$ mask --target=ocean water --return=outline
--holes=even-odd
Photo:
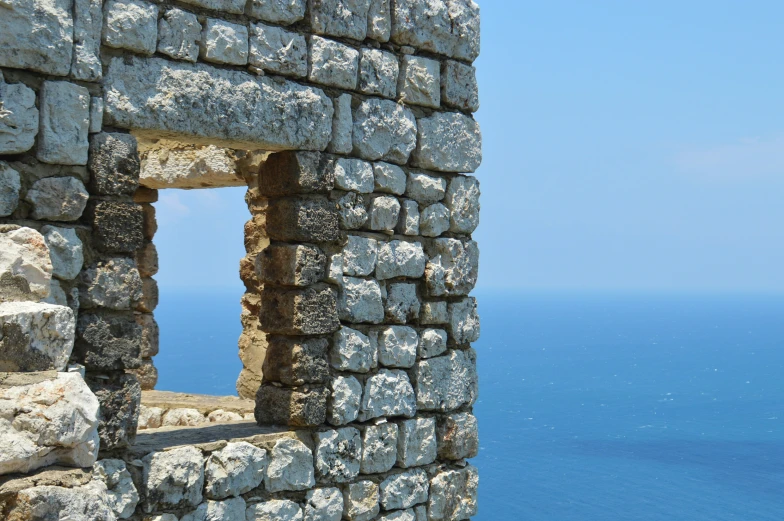
[[[784,296],[589,295],[478,293],[483,334],[477,345],[481,395],[474,409],[480,423],[480,455],[472,461],[480,470],[480,521],[601,521],[605,520],[672,521],[784,521]],[[239,367],[235,340],[240,333],[238,295],[163,294],[156,315],[161,326],[161,354],[155,359],[161,373],[159,388],[217,394],[231,393]]]

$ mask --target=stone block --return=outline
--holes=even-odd
[[[419,56],[403,55],[400,66],[400,76],[397,90],[401,100],[408,104],[419,105],[439,109],[441,100],[440,83],[440,73],[441,65],[439,61]]]
[[[379,331],[377,340],[379,361],[384,367],[409,368],[413,366],[416,360],[417,350],[419,339],[416,331],[412,328],[405,326],[389,326]]]
[[[405,468],[430,464],[436,460],[437,455],[436,418],[416,418],[399,422],[399,428],[397,462],[398,466]]]
[[[315,454],[315,468],[317,479],[330,483],[346,483],[357,477],[360,469],[361,447],[361,440],[359,431],[351,426],[338,429],[319,432],[314,432]]]
[[[419,521],[415,509],[410,509],[406,510],[400,510],[392,512],[382,515],[378,517],[378,521]],[[422,518],[424,521],[425,517]]]
[[[366,94],[375,95],[390,98],[394,98],[397,93],[398,78],[400,70],[398,59],[393,53],[376,49],[363,48],[361,51],[359,76],[359,90]]]
[[[156,245],[151,242],[147,242],[141,249],[137,250],[135,258],[138,270],[142,277],[151,277],[158,273],[159,265],[159,260]]]
[[[475,112],[479,109],[479,104],[478,87],[476,77],[476,71],[475,67],[451,60],[447,60],[442,64],[441,71],[441,96],[443,103],[447,106],[466,111]]]
[[[354,124],[353,133],[354,153],[360,157],[372,161],[381,160],[397,164],[405,164],[416,145],[417,138],[416,121],[413,113],[410,109],[391,100],[369,99],[360,104],[355,110],[353,117]]]
[[[184,0],[184,3],[211,10],[234,14],[242,14],[244,11],[246,0]]]
[[[414,372],[414,381],[417,397],[417,409],[424,411],[451,411],[466,405],[473,405],[477,398],[478,392],[478,378],[476,368],[476,353],[472,349],[451,351],[446,355],[421,361],[416,364]]]
[[[216,501],[208,500],[200,504],[196,509],[180,518],[180,521],[203,521],[226,520],[241,520],[245,519],[247,509],[246,502],[240,497],[235,497],[220,501]],[[159,521],[170,521],[165,519]],[[165,516],[171,514],[162,514]]]
[[[102,450],[112,450],[130,447],[134,443],[136,436],[141,398],[141,387],[133,374],[121,374],[108,379],[96,377],[88,377],[88,384],[97,398],[100,404],[98,433],[100,438],[100,446]]]
[[[326,156],[317,152],[302,152],[286,151],[273,154],[259,168],[259,191],[262,196],[274,197],[318,193],[329,193],[334,187],[334,169],[330,168],[331,160]]]
[[[459,113],[436,113],[429,117],[418,119],[417,147],[413,154],[413,164],[418,167],[431,170],[446,172],[475,172],[481,163],[482,155],[481,150],[482,142],[481,133],[478,123],[469,117]]]
[[[206,424],[207,420],[203,414],[196,409],[192,408],[177,407],[167,410],[162,418],[162,427],[191,427]]]
[[[339,293],[338,306],[338,314],[341,320],[356,323],[379,323],[383,321],[384,311],[380,286],[377,281],[351,277],[344,277],[342,286]]]
[[[199,54],[199,43],[201,39],[202,27],[195,14],[176,8],[168,8],[158,22],[158,51],[174,59],[196,62]]]
[[[247,493],[259,486],[263,481],[267,465],[267,451],[245,442],[230,442],[223,448],[212,453],[208,458],[205,465],[205,496],[211,499],[218,500]]]
[[[141,404],[140,408],[138,424],[138,430],[157,428],[161,427],[162,423],[163,409],[156,407],[148,407]]]
[[[370,425],[366,427],[363,432],[362,443],[362,457],[360,469],[363,474],[370,474],[386,472],[392,469],[396,462],[397,456],[398,424],[387,422],[376,425]]]
[[[39,128],[39,112],[36,106],[36,96],[34,91],[22,83],[6,84],[0,78],[0,96],[3,106],[3,117],[0,121],[0,154],[16,154],[25,152],[32,148]],[[7,33],[0,30],[0,42]],[[0,61],[6,56],[6,52],[0,52]],[[22,41],[30,41],[29,34]],[[0,48],[7,49],[7,45],[2,45]]]
[[[154,203],[158,201],[158,190],[142,186],[139,186],[133,196],[133,201],[137,203]]]
[[[140,163],[136,138],[130,134],[112,133],[107,132],[93,135],[90,139],[88,169],[91,177],[89,186],[91,193],[98,195],[123,196],[133,196],[139,187]]]
[[[415,321],[418,317],[420,312],[420,303],[417,295],[416,284],[408,283],[396,283],[388,285],[385,303],[385,318],[387,322],[398,324],[404,324],[411,321]]]
[[[230,411],[226,411],[222,409],[218,409],[211,412],[207,415],[207,421],[210,423],[217,423],[234,422],[241,421],[245,418],[241,414],[234,412]],[[251,417],[252,417],[252,413],[249,413]]]
[[[142,247],[144,241],[143,230],[143,210],[138,204],[112,201],[97,201],[88,207],[88,222],[93,226],[93,243],[96,248],[104,252],[131,253]]]
[[[332,137],[327,150],[332,153],[341,154],[350,154],[353,148],[352,135],[353,119],[351,106],[352,98],[350,94],[344,93],[334,100],[334,114],[332,128]]]
[[[25,200],[32,205],[32,218],[39,220],[62,221],[74,221],[80,218],[87,203],[89,195],[82,182],[74,177],[57,177],[37,180],[27,192]]]
[[[248,14],[253,17],[277,24],[289,25],[304,18],[306,9],[306,0],[250,0],[248,7]]]
[[[12,214],[17,209],[19,198],[19,194],[21,187],[21,179],[18,171],[10,167],[7,163],[0,161],[0,217],[6,217]]]
[[[346,244],[343,249],[342,255],[343,261],[343,274],[351,276],[367,276],[372,274],[375,269],[378,249],[378,241],[371,238],[353,235],[349,235]]]
[[[73,46],[73,25],[72,8],[73,4],[71,0],[12,0],[4,3],[2,19],[0,21],[0,66],[21,69],[27,69],[58,76],[66,76],[70,71]]]
[[[412,200],[407,199],[402,201],[401,210],[396,231],[401,234],[412,236],[419,235],[420,229],[420,217],[419,206],[417,202]]]
[[[386,510],[406,509],[418,504],[426,502],[428,498],[429,482],[427,473],[421,469],[416,469],[392,475],[380,483],[380,502],[382,507]]]
[[[96,81],[102,79],[102,68],[100,60],[100,50],[103,16],[103,2],[99,0],[74,0],[74,15],[73,38],[74,42],[73,57],[70,74],[74,79],[86,81]]]
[[[44,239],[48,248],[53,269],[52,275],[62,280],[72,280],[78,275],[82,268],[83,264],[83,246],[74,229],[51,226],[44,226],[41,231],[44,235]]]
[[[339,488],[319,488],[310,491],[306,494],[303,521],[340,521],[342,517],[344,506],[343,496]]]
[[[37,231],[30,228],[11,225],[0,227],[0,290],[0,302],[9,301],[39,301],[44,299],[49,295],[53,268],[44,237]]]
[[[251,24],[249,63],[266,71],[297,77],[305,77],[308,72],[308,49],[307,42],[304,36],[298,33],[262,23]]]
[[[334,171],[335,184],[335,188],[342,190],[363,193],[372,193],[374,189],[374,175],[372,165],[368,162],[356,159],[344,158],[338,158],[331,163],[331,167]]]
[[[372,343],[369,337],[359,331],[344,326],[336,333],[335,333],[330,354],[330,362],[332,367],[340,371],[348,371],[356,373],[366,373],[377,366],[378,362],[378,358],[376,346]]]
[[[256,400],[255,418],[260,425],[285,425],[295,427],[308,427],[322,425],[326,420],[326,405],[329,392],[325,387],[305,387],[294,389],[265,384],[258,389]]]
[[[471,234],[475,230],[479,223],[479,219],[480,203],[479,204],[480,190],[479,183],[475,177],[469,176],[456,176],[450,181],[444,202],[451,212],[450,221],[450,231],[457,233]]]
[[[140,356],[142,332],[132,313],[114,313],[94,311],[80,313],[77,322],[75,343],[72,357],[73,361],[84,365],[88,370],[103,371],[121,370],[138,368],[142,362]]]
[[[267,491],[272,492],[306,490],[312,488],[315,484],[313,456],[312,452],[305,444],[298,440],[289,438],[284,438],[277,441],[269,453],[269,460],[264,479],[264,484]]]
[[[128,370],[128,372],[136,377],[143,391],[155,389],[158,379],[158,371],[151,359],[142,359],[140,367],[132,370]]]
[[[456,470],[444,470],[430,480],[430,496],[428,504],[428,510],[429,520],[436,521],[456,521],[465,520],[477,514],[478,476],[478,470],[474,467],[469,465],[462,469]]]
[[[425,272],[425,278],[427,291],[430,296],[458,296],[467,295],[476,285],[478,274],[479,252],[476,241],[464,241],[448,238],[440,238],[433,241],[432,251]]]
[[[343,272],[343,263],[342,254],[338,253],[334,253],[328,257],[326,275],[325,281],[339,286],[342,286]]]
[[[475,60],[479,54],[480,47],[479,26],[479,6],[472,0],[396,0],[392,8],[392,23],[391,40],[398,45],[409,45],[427,51],[469,61]]]
[[[287,335],[313,335],[328,334],[337,330],[340,326],[337,312],[336,293],[331,286],[324,284],[319,284],[303,289],[264,287],[261,296],[261,329],[267,333]]]
[[[449,303],[448,308],[449,321],[448,322],[448,329],[451,337],[451,341],[457,344],[463,344],[478,341],[480,333],[480,322],[477,310],[476,298],[469,297],[455,302]]]
[[[327,421],[331,424],[337,426],[344,425],[357,419],[362,396],[362,384],[353,376],[336,376],[331,380],[330,387],[331,394],[328,402],[327,417]]]
[[[368,212],[369,216],[369,229],[376,231],[393,231],[397,225],[400,212],[400,203],[397,198],[390,196],[377,196],[372,198]]]
[[[381,280],[399,277],[420,278],[425,272],[426,259],[423,248],[421,243],[394,240],[383,244],[379,247],[379,251],[376,269],[376,277]]]
[[[141,344],[140,355],[144,358],[151,358],[158,354],[159,350],[159,327],[153,315],[151,314],[137,314],[135,317],[137,323],[141,328]]]
[[[92,470],[93,478],[93,486],[99,482],[105,485],[107,503],[118,519],[126,519],[132,516],[140,499],[130,473],[124,461],[119,459],[103,459],[95,463]]]
[[[97,308],[106,308],[116,310],[131,310],[142,297],[142,281],[134,262],[131,258],[117,257],[92,264],[80,274],[79,281],[81,307],[86,309]]]
[[[256,272],[261,282],[279,285],[305,287],[321,281],[325,277],[326,261],[326,256],[318,247],[308,245],[275,243],[264,249],[256,258]]]
[[[135,305],[134,310],[142,313],[152,313],[158,305],[159,301],[159,288],[156,280],[148,277],[149,278],[142,278],[142,290],[141,299],[136,302]]]
[[[73,349],[75,328],[74,313],[69,307],[45,303],[27,302],[1,302],[0,307],[0,372],[22,372],[56,370],[64,370]]]
[[[288,198],[271,200],[267,210],[267,234],[271,240],[276,240],[294,242],[336,242],[340,236],[338,223],[339,219],[337,208],[325,198],[314,196],[306,199]]]
[[[374,179],[374,185],[375,191],[393,194],[397,195],[401,195],[405,192],[407,179],[404,171],[398,166],[382,162],[378,162],[373,165]]]
[[[196,507],[202,500],[202,492],[204,481],[204,459],[200,450],[192,446],[185,446],[166,451],[150,453],[142,459],[143,468],[140,491],[143,501],[142,511],[148,513],[170,509]]]
[[[379,512],[379,488],[377,484],[372,481],[364,480],[347,485],[343,490],[344,500],[344,518],[350,521],[369,521],[375,517]]]
[[[199,43],[200,51],[199,55],[201,59],[214,63],[234,65],[244,65],[248,63],[249,46],[248,41],[249,35],[247,26],[228,22],[223,20],[207,18],[202,31],[202,35]]]
[[[368,14],[368,23],[367,36],[380,42],[388,42],[391,34],[391,19],[390,0],[370,0],[370,4]]]
[[[437,237],[450,229],[450,213],[446,206],[440,203],[435,203],[422,210],[420,218],[420,234],[427,237]]]
[[[150,55],[155,52],[157,41],[157,28],[158,6],[143,0],[108,0],[104,7],[103,44],[111,47],[130,50],[142,54]]]
[[[451,414],[437,417],[437,428],[438,456],[443,459],[458,460],[477,456],[479,448],[477,418],[468,412]]]
[[[92,96],[90,101],[89,118],[89,123],[88,132],[91,134],[99,133],[102,129],[104,106],[103,98],[95,96]],[[91,0],[96,2],[101,0]]]
[[[370,0],[310,0],[310,21],[312,30],[318,34],[350,38],[361,41],[366,38],[368,26],[368,13]]]
[[[446,331],[439,329],[426,329],[421,332],[418,347],[418,351],[420,358],[431,358],[443,354],[447,349],[447,335]]]
[[[143,238],[148,241],[152,239],[157,230],[157,224],[155,207],[150,204],[141,204],[143,220]]]
[[[87,165],[90,95],[86,88],[71,83],[60,81],[45,81],[42,86],[40,100],[40,131],[38,140],[37,157],[41,162],[68,165]]]
[[[449,322],[449,315],[446,301],[431,301],[422,303],[420,319],[420,324],[426,325],[437,324],[445,324]]]
[[[300,506],[295,502],[288,500],[283,500],[273,499],[249,506],[246,512],[246,519],[252,519],[255,521],[302,521],[302,511]]]
[[[413,389],[406,373],[400,370],[381,369],[378,373],[366,380],[359,420],[364,421],[383,416],[400,416],[411,417],[416,414],[417,407]]]
[[[353,192],[348,192],[339,198],[337,202],[340,224],[341,228],[349,230],[357,229],[363,226],[368,220],[365,197],[363,195]]]
[[[326,383],[329,379],[329,370],[327,360],[328,340],[321,338],[307,338],[272,336],[268,339],[268,344],[262,372],[266,381],[275,381],[293,386],[297,386],[309,383]]]
[[[344,89],[353,90],[357,87],[359,54],[357,50],[341,43],[316,36],[311,36],[309,46],[310,66],[308,79],[313,82]]]
[[[446,180],[442,178],[428,175],[423,173],[411,172],[408,177],[406,189],[406,195],[424,205],[429,205],[443,200],[446,192],[447,184]]]

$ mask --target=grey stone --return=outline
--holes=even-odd
[[[464,241],[448,238],[441,238],[433,240],[433,250],[425,271],[425,280],[428,293],[432,296],[456,296],[467,295],[476,285],[478,274],[479,251],[476,241]]]
[[[22,83],[7,84],[0,78],[0,154],[16,154],[25,152],[33,147],[39,126],[39,112],[36,106],[36,96],[34,91]],[[8,49],[7,43],[2,41],[7,33],[3,29],[0,33],[0,40],[3,44],[0,48]],[[7,56],[5,52],[0,52],[0,60]],[[29,41],[29,34],[22,40]]]
[[[267,455],[265,450],[245,442],[230,442],[223,448],[211,454],[205,463],[205,496],[211,499],[222,499],[247,493],[259,486],[263,480],[267,463]]]
[[[73,59],[70,72],[72,77],[78,80],[89,81],[96,81],[102,78],[102,68],[100,58],[100,50],[103,15],[103,0],[74,0],[74,38]]]
[[[283,500],[274,499],[259,503],[249,506],[246,512],[246,519],[256,521],[302,521],[303,517],[301,507],[296,503],[289,500]]]
[[[344,425],[357,419],[362,396],[362,384],[353,376],[335,376],[332,380],[330,386],[331,394],[328,402],[327,419],[330,424],[337,426]]]
[[[286,425],[290,427],[314,427],[326,423],[328,388],[308,385],[296,388],[284,387],[278,387],[271,383],[264,383],[258,389],[256,396],[256,406],[254,412],[254,416],[259,425]]]
[[[400,416],[411,417],[415,415],[417,410],[414,392],[407,374],[400,370],[381,369],[377,374],[366,380],[359,420],[364,421],[383,416]]]
[[[457,233],[471,234],[479,224],[480,199],[480,189],[478,180],[474,177],[470,176],[455,176],[450,182],[445,196],[444,203],[451,212],[450,221],[450,231]]]
[[[116,521],[116,516],[109,505],[108,498],[103,485],[97,482],[91,482],[85,485],[68,488],[54,485],[34,486],[18,493],[15,499],[15,508],[11,509],[11,518],[35,521],[53,520],[82,521]]]
[[[333,111],[332,102],[321,90],[265,77],[259,78],[243,72],[219,69],[201,64],[175,63],[156,58],[126,57],[110,59],[105,81],[107,122],[119,127],[136,129],[137,135],[146,132],[159,139],[162,134],[187,137],[189,141],[237,148],[275,150],[289,149],[308,150],[323,150],[330,141]],[[178,97],[167,96],[177,91]]]
[[[270,22],[288,25],[303,19],[306,11],[306,0],[250,0],[248,7],[248,14],[253,17],[261,19]]]
[[[88,170],[91,174],[90,187],[93,193],[100,195],[121,195],[132,196],[139,187],[140,167],[140,161],[135,137],[129,134],[113,133],[101,133],[90,138],[90,155],[88,165]]]
[[[287,490],[306,490],[313,487],[315,483],[313,460],[313,456],[310,449],[300,441],[294,439],[286,438],[277,441],[270,452],[270,462],[266,470],[264,484],[268,492],[277,492]]]
[[[144,513],[163,510],[182,507],[196,507],[202,500],[202,490],[204,482],[204,459],[200,450],[192,446],[186,446],[162,452],[156,452],[149,454],[142,459],[143,465],[143,473],[141,484]]]
[[[332,164],[335,174],[335,187],[342,190],[359,192],[360,193],[372,193],[374,189],[374,175],[372,165],[368,162],[356,159],[342,158],[338,158]]]
[[[88,130],[90,134],[98,133],[102,131],[102,126],[104,107],[103,97],[92,96],[90,100],[89,117],[89,126]],[[100,0],[92,0],[96,2]]]
[[[208,500],[201,504],[193,511],[182,517],[179,521],[215,521],[234,520],[241,521],[245,519],[246,511],[246,502],[241,498],[235,497],[221,501],[214,501]]]
[[[32,218],[39,220],[62,221],[74,221],[80,218],[87,203],[89,195],[82,182],[72,177],[62,177],[58,178],[46,178],[36,181],[28,191],[26,195],[25,200],[32,204]]]
[[[338,300],[338,313],[341,320],[356,323],[379,323],[383,321],[384,311],[380,286],[377,281],[351,277],[344,277],[343,283]]]
[[[481,146],[482,140],[479,125],[476,121],[460,113],[436,113],[429,117],[418,119],[417,147],[413,154],[413,164],[421,168],[445,172],[474,172],[480,166],[482,158]]]
[[[445,179],[428,175],[423,173],[411,172],[408,177],[406,192],[407,196],[425,205],[429,205],[442,200],[446,194],[447,183]]]
[[[134,260],[123,257],[117,257],[103,261],[99,261],[83,271],[80,276],[80,288],[81,304],[83,308],[102,307],[117,310],[129,310],[133,308],[134,303],[142,298],[142,281],[135,264]]]
[[[467,519],[477,514],[478,472],[475,467],[469,465],[459,470],[444,470],[431,479],[430,486],[430,496],[428,504],[428,510],[429,520],[436,521],[459,521]]]
[[[367,36],[381,42],[387,42],[391,34],[391,19],[390,0],[370,0],[370,5],[368,15],[368,25]]]
[[[375,517],[379,512],[379,488],[377,484],[368,480],[362,480],[348,485],[343,489],[344,501],[344,517],[349,521],[369,521]]]
[[[159,267],[159,260],[156,245],[151,242],[147,242],[141,249],[137,251],[136,258],[137,268],[142,277],[151,277],[158,273]]]
[[[91,203],[87,210],[87,222],[92,225],[93,230],[92,243],[95,248],[103,252],[134,253],[143,246],[145,219],[143,208],[135,203],[120,202],[113,200],[98,200]]]
[[[426,472],[420,468],[388,476],[380,485],[380,503],[385,510],[389,510],[406,509],[418,504],[426,502],[428,498],[429,480]]]
[[[476,417],[469,413],[463,412],[438,417],[437,432],[438,454],[441,459],[458,460],[477,456],[479,449],[477,422]]]
[[[0,372],[22,372],[55,370],[64,371],[73,348],[75,326],[73,311],[66,306],[32,302],[1,302],[0,307]]]
[[[392,10],[392,41],[400,45],[409,45],[431,52],[469,61],[475,60],[479,53],[480,42],[479,33],[479,6],[472,0],[395,0]]]
[[[264,70],[284,75],[290,75],[296,77],[305,77],[308,72],[308,49],[306,40],[304,36],[292,31],[288,31],[279,27],[259,23],[251,24],[249,63]]]
[[[373,273],[375,268],[378,250],[378,243],[375,239],[359,236],[349,235],[342,254],[343,260],[343,274],[351,276],[367,276]]]
[[[49,304],[53,304],[61,306],[68,306],[68,298],[60,283],[60,281],[56,279],[52,279],[50,283],[50,291],[49,296],[42,301]],[[78,312],[78,306],[76,310]]]
[[[409,509],[407,510],[401,510],[395,511],[378,517],[378,521],[419,521],[416,516],[415,509]]]
[[[309,245],[276,243],[269,246],[257,255],[255,263],[255,271],[260,281],[274,284],[303,287],[312,285],[322,280],[325,274],[326,256],[319,248]]]
[[[434,108],[439,108],[441,99],[440,86],[440,61],[418,56],[403,55],[400,67],[400,76],[398,88],[400,98],[406,103]]]
[[[168,8],[158,22],[158,52],[175,59],[196,62],[199,54],[199,43],[201,39],[202,27],[196,15],[177,8]]]
[[[398,78],[400,67],[396,56],[392,53],[375,49],[363,48],[361,51],[359,85],[359,89],[366,94],[374,94],[389,98],[394,98],[397,93]]]
[[[73,361],[84,364],[89,370],[104,371],[131,369],[139,367],[141,363],[140,354],[142,331],[136,322],[133,314],[128,313],[116,314],[110,314],[99,312],[81,312],[77,320],[77,336],[72,357]]]
[[[132,515],[139,501],[139,496],[129,472],[124,461],[119,459],[105,459],[95,462],[92,471],[94,480],[102,482],[106,487],[107,503],[118,519],[127,519]]]
[[[422,244],[418,242],[410,242],[394,240],[383,244],[379,248],[376,270],[376,277],[381,280],[399,277],[419,278],[424,274],[425,270],[426,260]]]
[[[192,408],[175,408],[167,410],[162,419],[162,427],[174,427],[178,426],[191,427],[205,424],[207,421],[204,415],[196,409]]]
[[[477,310],[476,298],[469,297],[449,304],[448,309],[449,320],[448,327],[451,338],[454,343],[459,344],[474,342],[479,339],[480,331],[480,322]]]
[[[86,88],[68,82],[56,81],[45,81],[42,86],[40,100],[40,132],[38,140],[37,157],[41,162],[69,165],[86,165],[88,157],[88,140],[90,95]]]
[[[3,15],[0,21],[0,66],[21,69],[28,69],[47,74],[66,76],[70,70],[73,45],[73,35],[72,0],[11,0],[3,3]]]
[[[351,481],[359,474],[361,453],[361,440],[359,431],[351,426],[338,429],[314,433],[315,451],[315,465],[316,475],[322,480],[332,483],[345,483]]]
[[[396,423],[386,422],[378,425],[374,425],[368,426],[364,429],[362,443],[362,459],[360,469],[363,474],[369,474],[386,472],[392,469],[396,462],[397,452],[398,427]]]
[[[446,331],[439,329],[426,329],[421,332],[418,348],[419,356],[422,358],[431,358],[443,354],[447,349],[447,335]]]
[[[401,195],[405,192],[406,186],[406,173],[398,166],[382,162],[378,162],[373,165],[374,180],[375,186],[375,191],[389,193],[397,195]]]
[[[387,321],[398,324],[403,324],[417,319],[420,311],[420,303],[418,298],[415,284],[405,283],[396,283],[388,285],[387,295],[385,305],[385,317]]]
[[[405,326],[390,326],[378,332],[378,343],[379,361],[383,366],[401,368],[409,368],[413,366],[416,361],[418,340],[419,341],[417,333],[413,328]]]
[[[437,237],[450,229],[450,213],[446,206],[440,203],[436,203],[427,207],[421,212],[420,221],[420,234],[427,237]]]
[[[116,48],[125,49],[148,55],[155,53],[157,41],[157,25],[158,9],[157,5],[141,0],[108,0],[104,8],[104,20],[102,40],[105,45]]]
[[[338,330],[340,325],[338,316],[335,290],[332,286],[324,284],[316,284],[305,288],[286,288],[265,286],[261,296],[261,328],[264,332],[285,335],[314,335],[329,334]]]
[[[377,196],[372,199],[369,210],[369,229],[377,231],[390,231],[394,230],[398,222],[400,211],[400,203],[397,198],[390,196]]]
[[[334,254],[328,257],[325,281],[336,285],[341,286],[343,279],[343,263],[342,254]]]
[[[402,202],[401,211],[396,232],[406,235],[414,236],[419,235],[420,227],[420,217],[419,206],[417,202],[412,200],[407,199]]]
[[[430,464],[436,460],[437,455],[436,418],[420,418],[399,422],[398,448],[397,465],[405,468]]]
[[[158,354],[159,350],[159,327],[152,314],[140,314],[135,316],[137,324],[142,328],[141,347],[141,356],[144,358],[150,358]]]
[[[303,521],[340,521],[342,517],[344,506],[343,496],[339,488],[319,488],[307,492],[304,510],[304,517]]]
[[[356,49],[340,43],[317,36],[311,36],[309,49],[310,59],[310,68],[308,77],[310,81],[340,88],[354,90],[357,84],[359,53]]]
[[[366,373],[377,366],[378,361],[377,356],[377,351],[367,336],[360,332],[344,326],[334,336],[332,348],[330,354],[330,361],[333,368],[343,371],[349,371],[357,373]]]
[[[382,160],[398,164],[405,164],[416,145],[416,120],[411,110],[390,100],[370,99],[361,103],[354,113],[354,126],[353,133],[354,153],[365,160]]]
[[[334,100],[334,106],[335,110],[332,127],[332,138],[327,149],[329,152],[339,154],[350,154],[353,148],[352,135],[353,119],[351,106],[352,98],[350,94],[344,93]]]
[[[311,27],[315,33],[350,38],[357,40],[364,40],[367,34],[368,24],[368,13],[370,0],[310,0],[310,15]]]
[[[417,408],[422,411],[450,411],[466,405],[472,405],[476,400],[478,392],[478,378],[476,370],[476,354],[472,349],[451,351],[446,355],[421,361],[415,366],[414,376],[417,398]]]
[[[475,67],[451,60],[446,60],[443,64],[441,70],[441,94],[442,100],[445,105],[465,111],[476,112],[479,108],[479,101],[478,90]]]
[[[326,383],[329,379],[329,370],[327,360],[328,340],[324,338],[307,338],[279,336],[267,336],[267,348],[262,370],[265,380],[279,382],[293,386],[298,386],[308,383]]]
[[[357,229],[363,226],[369,220],[364,197],[360,194],[353,192],[349,192],[339,198],[337,202],[341,227],[350,230]]]
[[[235,14],[243,14],[246,0],[184,0],[184,3],[212,10]]]
[[[134,375],[121,373],[108,379],[100,378],[88,378],[88,384],[98,399],[100,406],[98,431],[102,450],[110,450],[126,448],[133,445],[136,436],[141,395],[141,387]]]
[[[248,28],[244,25],[236,24],[217,19],[207,18],[199,44],[200,48],[200,58],[210,62],[235,65],[245,65],[248,61]]]
[[[7,301],[38,301],[47,297],[49,293],[53,268],[44,238],[38,231],[25,227],[10,227],[6,230],[0,229],[0,289],[0,302]]]

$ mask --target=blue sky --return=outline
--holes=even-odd
[[[484,162],[477,175],[483,187],[481,225],[475,235],[481,250],[480,287],[570,291],[784,292],[784,70],[781,66],[783,4],[777,2],[575,1],[517,2],[485,0],[482,6],[482,55],[477,62],[482,106],[477,115],[484,134]],[[156,240],[161,257],[160,286],[217,286],[240,289],[236,265],[243,254],[242,225],[248,217],[241,188],[203,191],[162,191],[158,208],[160,228]]]

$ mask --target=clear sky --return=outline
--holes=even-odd
[[[484,135],[484,162],[477,174],[482,187],[481,225],[475,235],[481,250],[480,287],[550,290],[784,292],[784,70],[782,66],[784,3],[771,1],[571,1],[523,2],[480,0],[482,11],[482,54],[478,61],[481,107],[477,115]],[[162,191],[158,207],[160,226],[156,240],[161,256],[161,287],[202,285],[238,288],[237,264],[243,253],[242,224],[248,217],[241,188],[203,191]]]

